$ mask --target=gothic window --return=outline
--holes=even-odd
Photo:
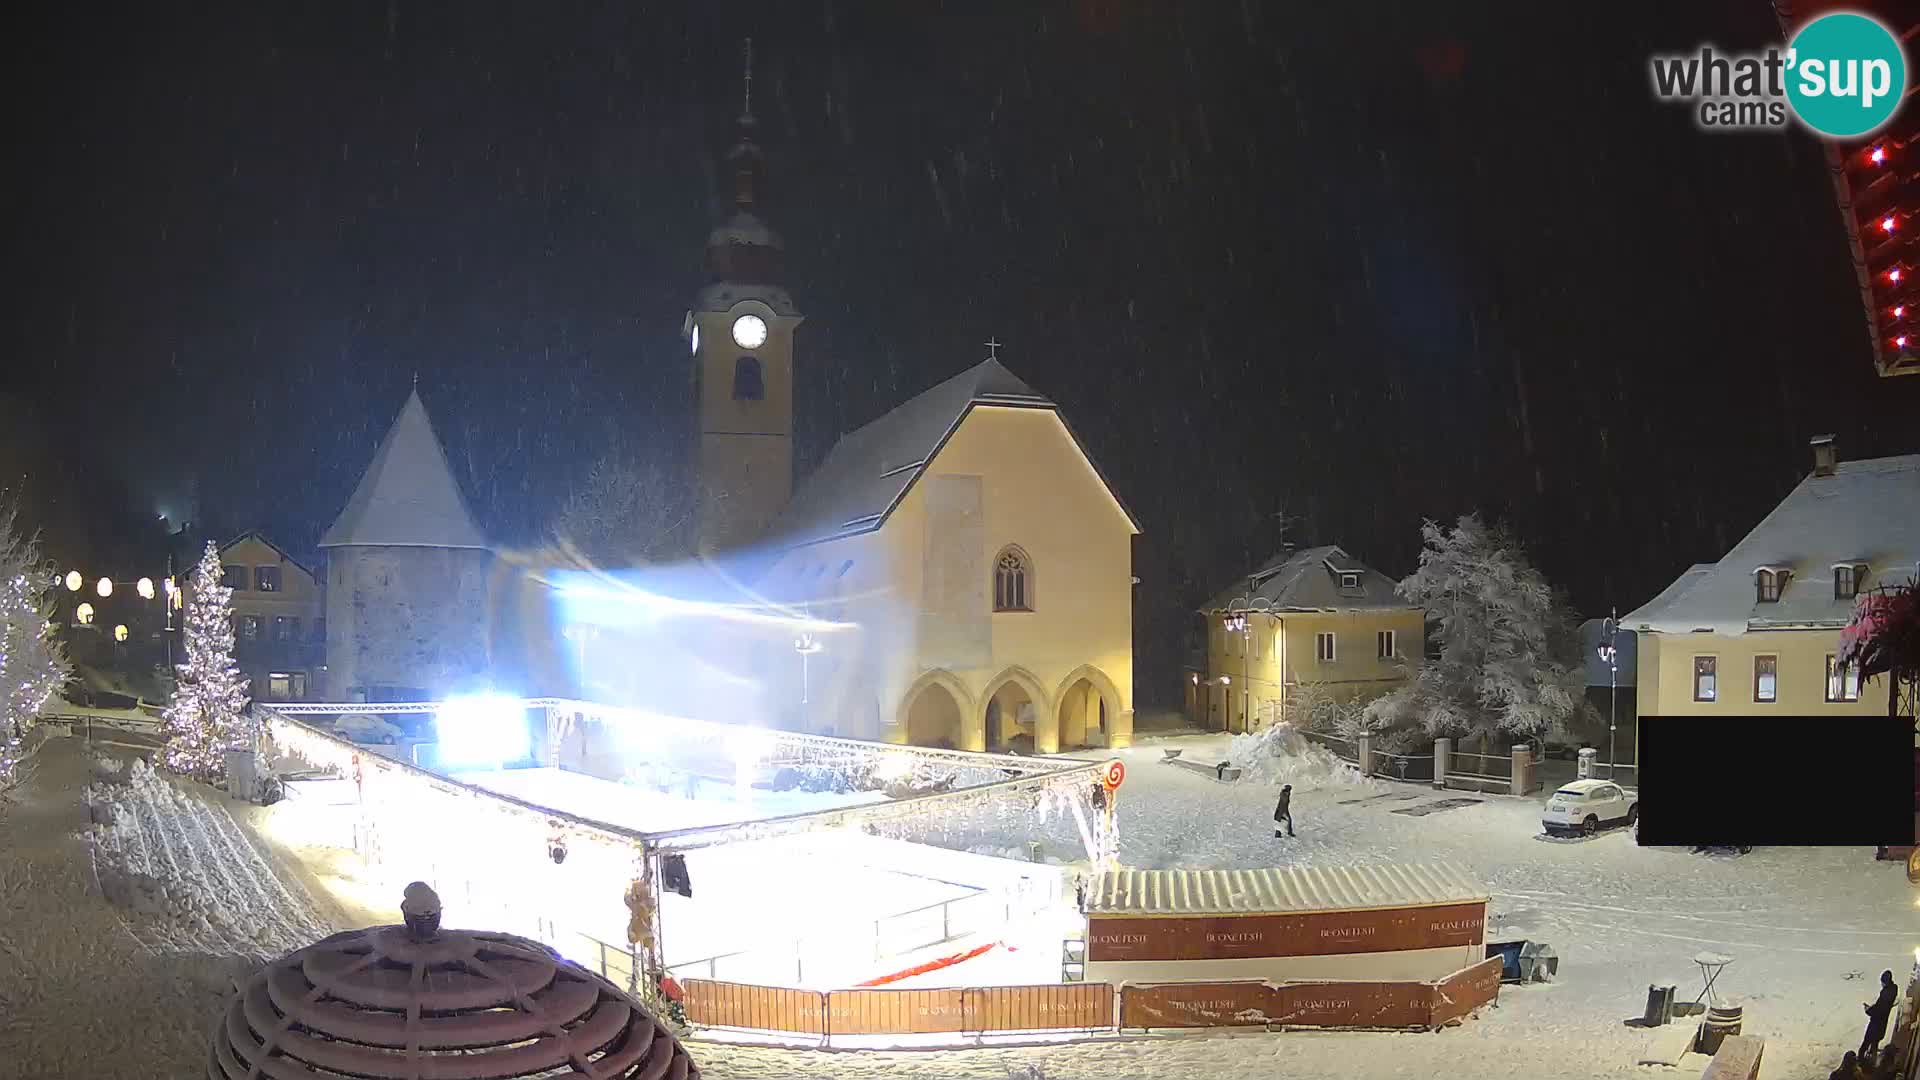
[[[1030,561],[1025,552],[1015,546],[1009,546],[1001,551],[996,560],[994,574],[994,611],[1032,611],[1032,573]]]
[[[764,386],[761,363],[753,356],[742,356],[737,358],[734,371],[732,396],[736,400],[746,400],[757,401],[764,399]]]

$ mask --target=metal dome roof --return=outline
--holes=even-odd
[[[589,1077],[599,1080],[697,1080],[700,1072],[671,1032],[642,1005],[601,977],[561,958],[545,945],[512,935],[439,929],[437,898],[423,911],[418,891],[409,889],[405,926],[382,926],[334,935],[273,962],[238,989],[213,1035],[208,1080],[314,1080],[318,1076],[428,1080]]]

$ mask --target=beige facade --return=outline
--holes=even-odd
[[[1741,635],[1640,633],[1637,708],[1641,716],[1780,714],[1784,715],[1885,716],[1887,712],[1887,681],[1884,677],[1863,682],[1850,672],[1830,676],[1829,661],[1838,655],[1838,631],[1833,629],[1751,631]],[[1704,675],[1711,670],[1711,694]],[[1703,678],[1696,679],[1696,666],[1701,665]]]
[[[235,635],[235,663],[249,679],[251,697],[263,701],[297,701],[321,696],[322,647],[325,640],[324,589],[312,572],[263,537],[250,532],[220,548],[225,583],[232,589],[231,606]],[[191,575],[184,579],[190,591]]]
[[[726,307],[720,310],[695,310],[687,316],[687,338],[694,347],[694,394],[697,420],[696,475],[702,479],[696,490],[697,548],[705,554],[725,550],[759,538],[793,494],[793,343],[802,316],[782,313],[759,299],[743,298],[727,301]],[[764,327],[765,340],[751,349],[735,341],[735,324],[748,316]]]
[[[1308,692],[1336,702],[1372,699],[1407,681],[1424,654],[1424,612],[1399,600],[1392,580],[1352,558],[1337,545],[1285,550],[1257,569],[1241,583],[1218,594],[1202,610],[1206,635],[1204,669],[1187,673],[1189,720],[1209,730],[1248,732],[1284,718],[1294,699]]]
[[[1126,747],[1133,731],[1131,539],[1137,530],[1053,408],[972,406],[878,530],[794,548],[782,555],[763,583],[769,596],[798,598],[804,612],[842,627],[817,634],[818,650],[804,658],[770,644],[771,676],[789,700],[808,698],[797,726],[846,736],[977,750],[1012,746],[1043,753],[1084,746]],[[1004,594],[1003,557],[1019,564],[1019,596]]]

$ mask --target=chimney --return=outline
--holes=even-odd
[[[1814,459],[1813,475],[1817,477],[1833,476],[1837,463],[1837,449],[1835,445],[1835,436],[1831,434],[1814,436],[1810,441]]]

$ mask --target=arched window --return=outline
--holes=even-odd
[[[742,356],[736,359],[733,380],[733,399],[738,400],[762,400],[764,396],[764,385],[761,365],[757,358],[750,356]]]
[[[1016,546],[1010,546],[1001,550],[995,561],[994,578],[994,611],[1032,611],[1033,585],[1031,563],[1025,552]]]

